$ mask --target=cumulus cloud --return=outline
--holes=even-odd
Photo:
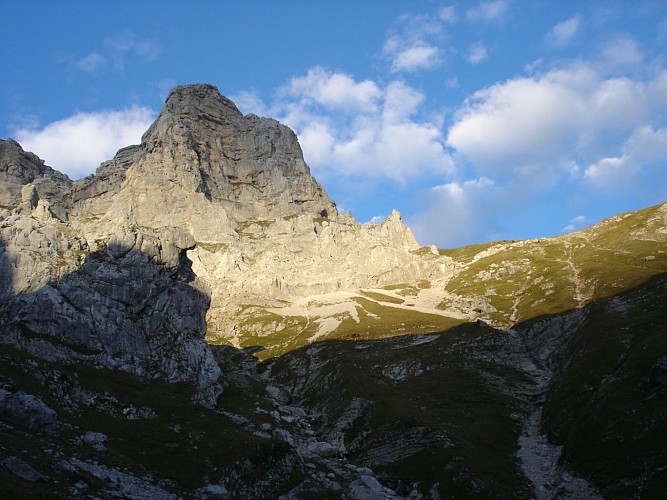
[[[548,34],[547,37],[547,42],[555,46],[564,47],[569,45],[574,41],[580,30],[581,24],[581,15],[576,15],[560,23],[556,24]]]
[[[422,69],[428,69],[433,68],[439,64],[440,60],[438,47],[430,45],[420,44],[395,51],[392,56],[391,72],[397,72],[401,71],[412,72]]]
[[[648,124],[637,128],[622,146],[620,155],[602,158],[588,165],[584,171],[584,178],[593,189],[621,193],[632,187],[637,182],[634,178],[642,169],[655,166],[659,169],[667,170],[667,128],[655,130]]]
[[[350,76],[346,74],[329,72],[321,67],[310,68],[306,76],[293,78],[285,90],[289,93],[291,97],[318,103],[332,110],[347,110],[357,112],[374,111],[377,107],[377,102],[382,92],[375,82],[368,80],[357,82]]]
[[[624,183],[628,182],[635,172],[637,166],[627,154],[619,157],[611,157],[603,158],[592,164],[587,167],[584,173],[584,178],[591,183],[594,187],[607,190],[616,189],[623,186]]]
[[[139,143],[142,136],[155,117],[155,112],[149,108],[135,106],[117,111],[105,111],[90,113],[78,113],[68,118],[51,123],[42,128],[24,128],[15,130],[13,135],[25,150],[34,152],[49,165],[65,173],[75,180],[94,172],[101,162],[112,158],[117,150],[128,145]]]
[[[457,114],[455,123],[450,127],[447,142],[459,153],[471,160],[476,169],[481,172],[497,174],[502,170],[521,164],[529,164],[545,161],[552,161],[561,153],[564,142],[572,140],[572,123],[582,121],[581,100],[576,91],[552,78],[533,79],[529,78],[517,78],[479,91],[466,101]]]
[[[432,69],[440,65],[444,59],[444,55],[439,45],[444,36],[444,27],[446,23],[452,22],[456,11],[444,8],[437,13],[430,15],[407,15],[400,18],[398,25],[383,45],[382,51],[384,56],[390,61],[390,72],[415,72],[426,69]]]
[[[330,179],[348,178],[386,180],[401,183],[431,175],[441,175],[452,170],[453,164],[445,148],[440,119],[437,115],[421,116],[424,95],[402,81],[392,81],[384,85],[368,80],[357,81],[350,75],[317,67],[309,70],[305,76],[295,77],[277,93],[276,101],[267,106],[253,93],[244,94],[240,107],[245,112],[264,111],[267,115],[277,117],[297,133],[306,160],[319,178]]]
[[[508,4],[506,0],[496,0],[494,1],[489,1],[481,2],[473,8],[467,10],[466,15],[467,19],[471,21],[492,22],[502,19],[508,11]]]
[[[609,158],[620,157],[618,148],[638,129],[644,130],[633,140],[638,141],[643,137],[652,144],[659,144],[662,135],[653,136],[645,129],[640,129],[667,110],[667,86],[662,85],[663,73],[648,80],[635,79],[625,76],[608,76],[595,65],[579,62],[532,77],[515,78],[478,91],[461,106],[448,133],[447,143],[479,173],[493,178],[514,177],[520,173],[532,173],[536,181],[547,173],[570,172],[572,164],[590,165],[587,179],[612,179],[611,172],[627,168],[627,160],[610,162]]]

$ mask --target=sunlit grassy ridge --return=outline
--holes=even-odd
[[[563,312],[632,288],[647,281],[650,277],[667,271],[667,204],[612,217],[585,230],[559,237],[520,241],[501,241],[468,246],[456,249],[439,249],[440,255],[450,257],[457,267],[451,274],[386,285],[381,289],[359,290],[353,299],[348,298],[348,308],[337,312],[317,312],[318,304],[310,304],[315,308],[295,315],[277,308],[250,306],[237,317],[238,344],[242,347],[260,346],[266,349],[258,356],[263,359],[283,354],[313,341],[327,338],[346,339],[370,339],[410,333],[438,332],[466,321],[481,319],[496,326],[505,327],[542,315]]]
[[[345,312],[332,317],[337,323],[335,329],[324,336],[325,338],[349,340],[365,340],[382,338],[409,333],[425,333],[443,330],[459,324],[461,320],[441,315],[401,309],[392,306],[396,301],[381,303],[362,297],[355,297],[354,302],[358,317],[353,318]],[[284,316],[257,307],[238,326],[241,340],[240,344],[242,348],[260,346],[265,349],[256,354],[260,360],[280,355],[307,344],[312,337],[316,335],[320,326],[316,319],[303,316]],[[381,294],[369,294],[378,299]]]
[[[466,267],[446,284],[445,290],[460,296],[484,296],[495,310],[487,318],[499,325],[508,325],[544,314],[561,312],[636,286],[654,275],[667,271],[667,234],[665,230],[665,206],[657,206],[610,218],[586,230],[556,238],[477,245],[444,252]]]

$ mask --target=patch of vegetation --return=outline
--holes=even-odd
[[[242,236],[248,237],[252,239],[256,239],[260,237],[255,232],[251,230],[253,226],[257,226],[263,230],[268,228],[275,223],[275,220],[249,220],[239,223],[235,229],[236,233]]]
[[[201,248],[211,253],[222,252],[226,251],[229,247],[226,243],[204,242],[197,242],[196,245]]]
[[[428,333],[442,331],[462,323],[462,320],[439,315],[425,313],[383,305],[360,297],[355,299],[362,306],[358,308],[359,324],[353,318],[346,318],[335,331],[329,334],[327,338],[355,340],[365,340],[382,338],[410,333]]]
[[[246,316],[238,325],[241,348],[258,346],[264,348],[255,354],[258,359],[263,360],[280,355],[307,344],[309,339],[317,332],[318,325],[301,316],[282,316],[266,311],[255,311],[252,316]]]
[[[403,283],[386,285],[382,287],[384,290],[391,291],[396,291],[399,295],[404,296],[414,296],[418,295],[419,291],[424,289],[428,289],[432,287],[430,280],[423,279],[414,284]]]
[[[466,263],[472,261],[475,256],[488,249],[500,244],[507,243],[506,240],[486,243],[470,245],[458,248],[448,249],[439,248],[438,250],[440,255],[450,257],[457,262]]]
[[[518,245],[506,245],[490,255],[479,258],[481,252],[500,243],[476,245],[440,252],[468,265],[466,269],[457,275],[448,283],[446,290],[463,297],[484,296],[496,310],[488,318],[496,323],[507,325],[542,315],[562,312],[588,302],[613,295],[643,283],[652,276],[667,271],[667,253],[665,249],[665,239],[654,238],[662,219],[656,206],[642,211],[612,218],[588,230],[559,238],[528,241]],[[446,309],[448,304],[443,302],[442,308]]]
[[[388,295],[377,292],[372,291],[362,290],[361,294],[371,299],[376,300],[381,302],[385,302],[397,304],[401,304],[405,302],[404,300],[396,297],[392,295]]]

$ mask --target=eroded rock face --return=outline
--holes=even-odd
[[[349,213],[339,214],[335,205],[310,173],[295,135],[291,130],[274,120],[241,114],[234,104],[211,85],[189,85],[175,88],[168,97],[162,112],[144,135],[140,147],[122,149],[113,160],[102,165],[95,176],[77,183],[74,188],[72,225],[89,240],[106,240],[118,226],[133,224],[159,231],[175,226],[190,234],[196,244],[189,254],[195,273],[211,287],[211,306],[208,317],[208,332],[213,338],[236,339],[235,325],[241,320],[236,313],[247,304],[272,307],[309,296],[398,282],[409,282],[451,270],[451,260],[436,254],[425,258],[413,254],[419,245],[396,211],[382,224],[359,225]]]
[[[180,226],[188,228],[198,240],[212,240],[216,233],[210,230],[210,224],[221,234],[229,233],[230,220],[238,223],[278,215],[285,216],[303,214],[337,216],[335,205],[311,175],[295,135],[291,130],[274,120],[242,115],[231,101],[221,95],[215,87],[208,85],[189,85],[175,88],[168,97],[161,113],[142,138],[142,145],[116,158],[76,192],[76,201],[82,216],[106,214],[114,222],[127,216],[147,226],[159,227],[170,221],[178,220]],[[114,196],[113,204],[104,203],[108,196],[100,198],[99,194],[103,189],[99,184],[108,185]],[[103,184],[97,179],[101,174],[107,179]],[[113,192],[120,185],[113,180],[124,182],[117,193]]]
[[[214,395],[218,372],[203,339],[207,326],[210,336],[235,341],[238,312],[247,304],[273,308],[303,297],[398,282],[410,282],[449,270],[451,259],[432,254],[425,257],[415,254],[418,244],[396,211],[382,224],[359,225],[350,214],[339,214],[334,203],[311,175],[294,132],[274,120],[241,114],[233,103],[208,84],[176,87],[168,96],[163,110],[142,138],[142,144],[121,149],[112,160],[103,163],[92,176],[73,183],[12,141],[3,141],[1,152],[3,181],[0,275],[3,281],[1,313],[7,326],[5,340],[47,359],[87,361],[102,366],[122,369],[143,376],[190,382]]]
[[[62,219],[66,219],[69,193],[73,182],[65,175],[44,164],[42,160],[32,153],[24,151],[20,145],[12,139],[6,140],[0,140],[0,208],[16,208],[23,202],[22,189],[28,184],[33,184],[35,196],[32,200],[35,204],[31,209],[36,207],[37,199],[43,199],[48,201],[54,214]]]
[[[0,278],[2,282],[0,317],[3,327],[2,342],[14,345],[43,359],[68,363],[85,362],[96,366],[123,370],[143,377],[191,383],[198,389],[197,400],[212,405],[221,391],[217,383],[220,371],[203,339],[205,328],[205,315],[209,305],[209,290],[192,272],[185,252],[194,242],[175,229],[165,230],[164,236],[122,227],[101,250],[92,251],[85,240],[68,238],[66,224],[36,219],[31,216],[14,215],[4,221],[0,234]]]

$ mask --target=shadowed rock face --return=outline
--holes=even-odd
[[[0,322],[3,326],[1,342],[13,345],[45,360],[68,363],[83,362],[99,367],[118,369],[143,377],[193,384],[198,390],[197,398],[203,403],[213,405],[221,390],[217,383],[220,371],[203,339],[205,332],[205,315],[210,303],[209,291],[194,275],[185,248],[179,248],[159,237],[129,232],[116,235],[105,249],[89,253],[85,247],[77,252],[84,261],[77,270],[60,275],[59,260],[72,248],[63,234],[50,229],[49,224],[13,215],[13,225],[1,229],[0,274],[3,289]],[[54,247],[52,254],[38,252],[40,247]],[[22,246],[32,240],[34,247]]]

